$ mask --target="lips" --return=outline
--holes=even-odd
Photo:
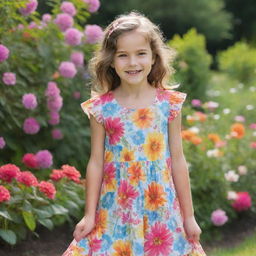
[[[143,70],[133,70],[129,71],[127,71],[125,72],[131,75],[137,74],[141,72]]]

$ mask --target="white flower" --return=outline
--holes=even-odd
[[[213,109],[217,108],[219,105],[219,103],[212,101],[208,101],[210,102],[207,102],[204,104],[206,108]]]
[[[191,115],[187,115],[186,119],[189,121],[194,119],[193,118]]]
[[[238,166],[238,171],[240,175],[246,175],[247,173],[247,167],[242,165]]]
[[[212,150],[208,150],[206,153],[208,157],[218,157],[219,155],[219,150],[218,149],[214,149]]]
[[[227,181],[232,182],[237,182],[239,178],[239,175],[235,173],[235,171],[233,170],[231,170],[226,173],[224,175]]]
[[[226,109],[223,109],[223,113],[226,114],[228,114],[232,111],[228,108],[224,108]]]
[[[218,120],[220,117],[220,115],[218,114],[216,114],[212,117],[216,120]]]
[[[231,138],[232,137],[228,134],[229,135],[225,135],[225,139],[227,139],[227,140]]]
[[[253,105],[247,105],[246,108],[247,110],[251,110],[255,108],[254,107]]]
[[[188,130],[196,134],[200,133],[198,132],[200,131],[198,127],[192,126],[194,127],[190,127]]]
[[[236,200],[237,196],[237,193],[234,191],[228,191],[227,198],[229,200]]]
[[[256,91],[256,87],[252,86],[248,89],[252,92],[255,92]]]
[[[251,134],[254,136],[256,136],[256,131]]]
[[[230,88],[229,92],[230,90],[230,93],[236,93],[237,91],[237,89],[235,88]]]

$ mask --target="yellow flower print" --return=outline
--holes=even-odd
[[[132,256],[132,250],[130,242],[128,241],[117,240],[116,242],[115,240],[113,247],[115,251],[112,255],[113,256]]]
[[[151,126],[153,118],[154,118],[153,112],[148,109],[144,108],[146,109],[140,109],[135,112],[132,117],[134,124],[135,125],[140,128],[147,128]]]
[[[109,151],[105,151],[104,159],[105,157],[104,161],[105,159],[105,162],[109,163],[109,162],[113,161],[113,152]]]
[[[98,237],[102,236],[106,230],[107,226],[107,222],[108,214],[107,210],[103,209],[102,209],[96,214],[96,218],[95,222],[96,224],[94,228],[89,235],[91,237],[97,236]]]
[[[170,169],[169,169],[166,167],[163,171],[163,181],[166,183],[170,181],[170,177],[171,173]]]
[[[135,160],[134,159],[134,151],[130,151],[126,148],[125,148],[121,151],[120,155],[121,161],[126,161],[124,162],[129,161]]]
[[[144,145],[144,150],[145,154],[151,162],[161,158],[161,154],[163,153],[164,149],[164,137],[162,133],[154,132],[151,133],[150,132],[146,138],[146,142]]]
[[[165,193],[162,185],[155,182],[150,183],[147,190],[145,190],[145,207],[150,210],[156,210],[167,202],[166,197],[166,193]]]
[[[128,169],[128,173],[130,174],[129,178],[130,182],[132,185],[137,185],[141,179],[141,181],[145,181],[145,175],[141,165],[139,162],[135,162],[133,163],[132,163],[130,167]]]

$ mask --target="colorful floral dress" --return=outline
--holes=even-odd
[[[196,247],[186,239],[179,205],[172,177],[171,164],[171,158],[168,141],[168,125],[178,114],[187,95],[182,92],[158,88],[154,102],[148,107],[136,109],[121,106],[114,96],[112,90],[100,96],[95,96],[82,103],[81,107],[88,116],[93,115],[97,121],[103,125],[106,131],[105,144],[104,174],[99,201],[96,212],[96,224],[94,229],[84,238],[78,242],[74,239],[62,256],[171,256],[182,256],[189,255],[198,256],[205,255],[201,246],[197,244],[197,250],[192,249]]]

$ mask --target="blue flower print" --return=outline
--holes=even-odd
[[[168,111],[169,113],[170,106],[168,102],[162,102],[159,107],[164,116],[168,116]]]
[[[174,202],[174,194],[175,192],[172,188],[168,187],[166,189],[167,194],[167,198],[168,198],[170,204],[172,205]]]
[[[103,104],[102,110],[102,114],[106,117],[107,117],[111,116],[116,113],[117,109],[116,104],[109,102],[110,103],[106,103],[104,106]]]
[[[146,213],[148,216],[150,222],[152,222],[158,218],[158,213],[155,211],[151,211],[147,210]]]
[[[142,131],[140,130],[136,132],[131,134],[133,142],[135,143],[133,144],[139,145],[144,143],[145,139],[145,137]]]
[[[88,244],[88,240],[82,239],[76,244],[79,244],[77,245],[83,248],[84,248],[88,247],[89,243]]]
[[[178,251],[181,255],[183,255],[185,251],[185,246],[186,248],[187,243],[183,236],[180,234],[179,234],[174,243],[174,250]]]
[[[114,192],[107,192],[102,199],[102,207],[108,209],[110,209],[114,202]]]
[[[102,241],[102,246],[101,250],[102,252],[107,251],[110,247],[113,241],[112,241],[110,236],[105,234],[103,234],[102,237],[103,243]]]
[[[171,231],[175,231],[177,227],[177,223],[175,219],[175,218],[172,217],[169,221],[168,223],[168,227]]]
[[[136,242],[134,242],[133,245],[134,251],[136,256],[137,255],[142,255],[144,253],[144,249],[142,245]]]
[[[116,239],[121,239],[125,237],[126,237],[127,230],[126,225],[120,226],[121,225],[117,225],[115,228],[115,233],[114,231],[113,238]]]

